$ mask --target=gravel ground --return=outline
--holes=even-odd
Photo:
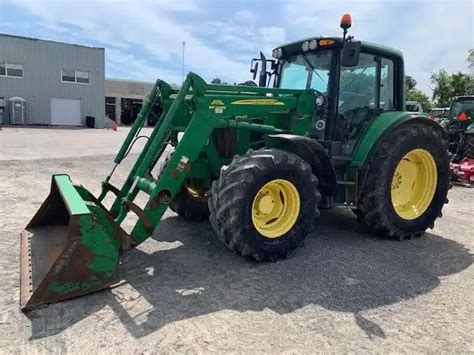
[[[51,174],[65,172],[97,194],[101,180],[112,167],[112,156],[100,155],[75,158],[32,160],[0,160],[0,301],[0,353],[96,353],[208,352],[297,353],[334,352],[425,352],[474,353],[474,280],[473,253],[474,189],[455,187],[450,191],[450,203],[444,208],[444,216],[425,237],[401,242],[380,239],[369,234],[355,220],[349,211],[340,210],[324,211],[315,234],[308,237],[305,247],[295,250],[287,260],[261,264],[248,262],[228,251],[215,239],[208,222],[187,223],[168,211],[152,238],[124,256],[121,271],[125,283],[118,287],[50,306],[24,315],[19,310],[19,234],[49,192]],[[117,178],[123,179],[133,159],[132,154],[130,160],[118,171]]]
[[[119,127],[117,131],[100,129],[90,129],[78,127],[53,127],[49,126],[45,127],[31,126],[0,126],[0,160],[24,160],[43,159],[48,158],[53,159],[86,156],[113,154],[117,151],[129,131],[130,127]],[[144,140],[138,140],[134,146],[132,152],[139,152],[144,145]],[[152,128],[144,127],[140,133],[147,135],[152,131]],[[61,150],[56,148],[61,146]],[[86,146],[83,142],[87,142]]]

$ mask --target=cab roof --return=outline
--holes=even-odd
[[[396,49],[378,44],[373,43],[369,42],[361,41],[362,51],[367,51],[376,52],[383,56],[387,56],[394,57],[403,58],[402,52]],[[319,40],[324,39],[334,40],[337,43],[342,43],[343,39],[340,37],[333,37],[318,36],[314,37],[311,37],[292,42],[287,43],[274,49],[282,48],[284,52],[290,53],[295,52],[301,52],[301,44],[305,41],[309,41],[313,39]],[[330,48],[330,46],[327,47]]]

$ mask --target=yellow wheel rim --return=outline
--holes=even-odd
[[[300,211],[300,196],[298,191],[294,184],[287,180],[279,179],[275,179],[264,185],[257,193],[253,201],[252,208],[252,221],[257,231],[264,236],[268,238],[277,238],[288,232],[296,222]]]
[[[417,218],[425,212],[429,206],[435,193],[437,184],[437,170],[435,161],[432,155],[426,149],[415,149],[405,155],[396,168],[392,179],[391,192],[391,199],[395,212],[402,218],[408,220],[412,220]]]

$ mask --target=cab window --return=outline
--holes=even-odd
[[[362,108],[373,109],[378,107],[384,111],[394,109],[394,65],[392,60],[386,58],[382,58],[368,53],[361,53],[358,65],[355,67],[341,67],[341,71],[339,93],[339,112],[344,113],[351,110],[357,110]],[[378,71],[380,62],[380,87],[377,87],[377,69]],[[379,93],[379,101],[377,106],[377,97]]]
[[[306,89],[311,88],[323,94],[327,94],[329,81],[330,69],[332,58],[332,50],[322,50],[314,53],[299,54],[291,57],[284,63],[281,74],[280,88],[291,89]]]
[[[340,83],[339,88],[339,112],[344,113],[348,111],[368,107],[366,108],[375,107],[376,93],[376,77],[377,63],[373,54],[361,53],[359,59],[358,65],[354,67],[341,67]]]
[[[287,89],[302,89],[306,88],[308,79],[308,71],[307,66],[302,57],[298,56],[292,61],[287,61],[284,65],[282,74],[280,87]]]

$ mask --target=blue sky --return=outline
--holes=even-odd
[[[357,38],[396,47],[404,52],[407,73],[415,77],[420,89],[430,94],[429,74],[443,67],[450,72],[467,71],[465,59],[469,48],[474,48],[474,2],[470,0],[433,1],[421,0],[378,1],[374,0],[331,1],[301,0],[284,1],[274,0],[234,0],[161,0],[147,1],[117,0],[113,1],[69,0],[0,0],[0,32],[87,45],[106,47],[106,77],[153,81],[158,77],[176,83],[181,82],[181,63],[182,41],[186,41],[185,70],[196,72],[208,80],[218,77],[230,82],[241,82],[251,78],[248,71],[250,60],[261,50],[269,56],[272,49],[282,43],[316,35],[340,35],[339,19],[342,12],[352,12],[353,26],[349,32]]]

